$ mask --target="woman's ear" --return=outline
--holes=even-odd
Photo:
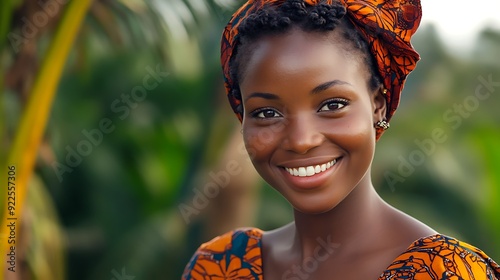
[[[373,110],[373,115],[375,122],[380,121],[385,119],[387,107],[386,98],[387,90],[382,86],[381,86],[374,92],[372,100]]]

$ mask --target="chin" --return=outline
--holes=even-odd
[[[316,215],[325,213],[330,211],[336,208],[344,199],[335,199],[333,195],[327,196],[325,194],[313,195],[310,197],[305,196],[301,193],[302,197],[295,199],[288,199],[285,195],[285,197],[295,210],[302,213],[312,215]],[[331,198],[326,200],[325,198]]]

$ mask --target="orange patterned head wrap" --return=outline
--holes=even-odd
[[[303,0],[308,5],[313,6],[323,3],[331,5],[333,1],[338,1],[345,6],[348,17],[354,25],[367,41],[371,52],[377,63],[377,68],[383,80],[383,84],[387,90],[386,96],[387,108],[386,119],[389,121],[399,105],[400,96],[407,76],[415,67],[417,62],[420,58],[417,52],[413,48],[410,42],[411,36],[416,32],[421,20],[421,9],[420,0]],[[230,63],[234,50],[238,43],[238,28],[242,21],[268,4],[277,5],[283,4],[286,0],[248,0],[239,10],[235,12],[224,30],[221,45],[221,60],[225,82],[226,91],[230,104],[240,121],[243,117],[238,109],[242,101],[230,93],[235,87],[230,75]],[[377,140],[384,130],[377,127]]]

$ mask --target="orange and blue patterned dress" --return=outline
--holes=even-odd
[[[500,266],[480,250],[468,244],[444,235],[437,234],[419,239],[409,246],[407,250],[395,259],[380,276],[377,280],[412,280],[439,280],[446,279],[469,280],[500,280]],[[262,230],[254,228],[231,231],[202,245],[193,256],[188,264],[182,277],[183,280],[216,280],[229,279],[233,280],[248,279],[263,279],[261,248]]]

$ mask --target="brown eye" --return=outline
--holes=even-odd
[[[274,110],[270,109],[266,109],[259,111],[254,114],[255,119],[256,118],[265,119],[272,118],[276,118],[281,116],[279,113]]]
[[[341,109],[346,106],[348,102],[345,100],[333,100],[325,103],[323,105],[320,109],[319,111],[321,112],[324,111],[333,111]]]

